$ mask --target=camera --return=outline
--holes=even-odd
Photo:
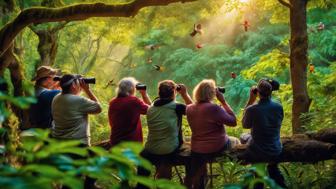
[[[217,87],[218,91],[224,94],[225,92],[225,87]]]
[[[139,90],[146,90],[146,88],[147,88],[145,84],[138,83],[137,85],[136,83],[136,89]]]
[[[96,84],[96,79],[94,77],[84,78],[80,76],[77,76],[77,79],[81,79],[87,84]],[[55,81],[60,81],[62,77],[60,76],[56,76],[52,79]]]

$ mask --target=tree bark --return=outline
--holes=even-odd
[[[84,20],[93,17],[128,17],[135,16],[139,10],[145,7],[154,6],[160,6],[178,2],[190,2],[196,0],[135,0],[131,2],[123,4],[118,4],[114,5],[101,3],[83,4],[78,4],[61,8],[31,8],[23,10],[14,20],[3,27],[0,31],[0,57],[6,51],[18,33],[22,31],[26,27],[31,24],[38,24],[48,22],[56,22],[67,21]]]
[[[38,48],[38,52],[40,56],[41,61],[40,62],[37,66],[38,67],[43,65],[48,66],[53,66],[55,61],[58,47],[58,34],[61,29],[67,24],[65,23],[61,23],[60,25],[47,29],[43,30],[39,30],[34,28],[35,27],[30,27],[33,32],[38,36],[39,40]]]
[[[24,81],[23,66],[21,63],[20,59],[14,52],[14,46],[10,47],[9,52],[7,55],[6,59],[10,72],[12,83],[14,87],[14,96],[18,97],[21,96],[25,96],[25,93],[23,88],[22,81]],[[11,108],[16,116],[20,119],[20,123],[19,127],[24,129],[26,128],[30,128],[29,117],[28,111],[15,106],[12,106]]]
[[[292,119],[292,125],[293,133],[299,133],[303,132],[303,125],[304,123],[300,116],[304,113],[308,112],[311,100],[309,98],[307,88],[307,71],[308,59],[307,55],[308,45],[308,40],[306,18],[307,0],[290,0],[290,27],[291,31],[290,48],[290,65],[291,79],[293,91]]]

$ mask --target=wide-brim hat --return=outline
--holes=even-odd
[[[60,70],[58,69],[54,69],[49,66],[40,66],[37,70],[36,72],[36,76],[31,80],[33,81],[37,81],[42,78],[54,76],[58,74]]]

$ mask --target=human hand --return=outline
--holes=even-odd
[[[138,89],[137,91],[143,96],[147,94],[147,93],[146,89]]]
[[[250,92],[249,101],[254,102],[256,99],[258,95],[258,92],[256,91],[258,91],[256,86],[252,86],[250,90]]]
[[[218,88],[216,88],[216,95],[217,99],[221,102],[225,102],[225,99],[223,93],[220,92]]]
[[[179,90],[176,91],[182,95],[182,96],[187,94],[187,89],[185,85],[183,84],[178,84]]]
[[[80,86],[85,92],[90,91],[90,89],[89,84],[85,83],[83,79],[81,78],[79,78],[79,82]]]

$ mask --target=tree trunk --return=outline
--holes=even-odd
[[[49,30],[40,30],[42,31],[34,32],[37,34],[39,39],[38,50],[41,60],[39,64],[37,67],[44,65],[47,66],[53,66],[54,62],[55,62],[58,45],[58,30],[57,32],[53,32]]]
[[[304,113],[309,112],[310,100],[308,95],[307,86],[307,69],[308,59],[307,55],[308,45],[308,40],[306,18],[306,10],[307,0],[290,0],[290,27],[291,31],[290,50],[290,65],[291,79],[293,91],[292,119],[292,125],[293,133],[299,133],[303,132],[303,127],[304,121],[299,117]]]
[[[25,96],[25,93],[23,87],[22,82],[25,78],[24,77],[22,65],[19,57],[16,56],[14,52],[14,48],[13,46],[7,51],[9,51],[6,58],[8,63],[8,68],[10,71],[11,78],[14,88],[14,96],[18,97],[21,96]],[[20,123],[19,127],[23,129],[30,128],[29,118],[28,111],[15,106],[12,106],[11,108],[20,121]]]

